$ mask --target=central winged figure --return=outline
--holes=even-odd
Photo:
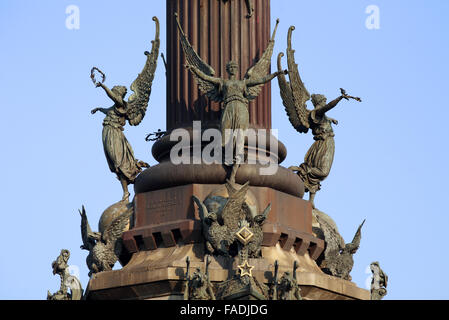
[[[133,183],[136,177],[144,167],[150,167],[144,162],[136,160],[131,146],[123,133],[123,127],[128,119],[129,124],[133,126],[139,125],[143,119],[145,115],[151,93],[152,83],[156,69],[160,43],[159,34],[159,22],[157,18],[152,17],[156,24],[156,37],[152,44],[152,48],[151,52],[145,52],[147,60],[143,70],[132,84],[130,89],[135,92],[130,97],[128,101],[124,100],[127,92],[127,88],[123,86],[114,86],[111,90],[101,82],[95,82],[93,71],[99,69],[93,67],[91,77],[97,87],[103,88],[107,95],[115,104],[109,108],[96,108],[91,111],[92,115],[99,111],[105,114],[106,116],[103,122],[103,131],[102,136],[104,151],[110,170],[116,174],[121,183],[123,190],[123,196],[122,201],[127,202],[129,201],[128,185]],[[103,73],[103,82],[105,77]]]
[[[186,66],[192,73],[198,84],[200,90],[211,100],[217,102],[222,102],[223,111],[221,121],[222,147],[232,147],[235,152],[233,159],[225,159],[225,164],[232,167],[232,171],[229,180],[234,184],[237,171],[244,158],[243,147],[244,149],[244,141],[243,132],[249,128],[249,114],[248,107],[249,101],[256,99],[260,92],[264,84],[269,82],[282,73],[287,73],[287,71],[279,71],[270,75],[269,72],[274,45],[274,39],[279,20],[277,20],[275,29],[267,47],[260,60],[252,67],[247,72],[243,80],[236,79],[239,72],[239,65],[233,61],[227,62],[226,69],[230,79],[225,79],[214,77],[215,73],[212,67],[201,59],[189,42],[180,25],[177,15],[175,14],[178,26],[181,36],[181,43],[186,59]]]

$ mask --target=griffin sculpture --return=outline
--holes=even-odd
[[[180,36],[181,45],[185,54],[186,64],[186,68],[191,71],[197,83],[199,88],[210,100],[222,103],[223,112],[221,120],[222,146],[234,151],[233,159],[226,158],[224,162],[227,166],[232,167],[232,171],[229,179],[234,184],[237,171],[244,158],[244,132],[249,128],[249,116],[248,105],[250,101],[256,99],[265,84],[284,72],[285,71],[279,71],[273,74],[269,74],[271,59],[275,42],[274,39],[279,21],[278,19],[271,39],[267,47],[259,61],[252,67],[247,72],[243,80],[236,79],[239,72],[239,65],[234,61],[227,62],[226,69],[229,79],[215,77],[215,72],[213,68],[201,59],[189,42],[180,25],[177,14],[175,14]]]
[[[315,217],[320,225],[324,235],[326,246],[324,253],[324,259],[320,266],[324,272],[343,279],[351,281],[352,278],[350,274],[354,264],[353,255],[356,253],[360,246],[361,236],[361,230],[365,222],[365,219],[358,228],[352,242],[346,244],[341,236],[335,228],[325,220],[316,215]]]
[[[113,220],[105,229],[102,233],[91,231],[84,206],[79,211],[81,218],[81,233],[83,245],[81,245],[81,249],[89,251],[86,261],[89,271],[89,277],[95,273],[106,271],[110,271],[118,260],[122,249],[121,238],[122,234],[125,230],[133,213],[132,209],[128,210]]]
[[[304,182],[306,189],[309,193],[309,200],[315,209],[314,199],[316,192],[320,190],[322,181],[329,175],[333,163],[335,148],[334,135],[332,124],[338,125],[338,120],[327,117],[326,113],[335,107],[343,99],[354,99],[361,102],[360,98],[350,96],[341,88],[342,95],[328,104],[325,95],[317,94],[310,95],[301,79],[294,56],[294,51],[291,44],[292,32],[296,27],[290,26],[288,33],[288,46],[287,50],[288,72],[290,82],[287,82],[286,77],[281,73],[278,79],[281,96],[286,112],[293,127],[300,133],[306,133],[311,129],[315,141],[305,156],[304,163],[297,167],[294,166],[289,168],[297,173]],[[314,110],[308,110],[306,104],[310,97],[314,106]],[[278,70],[282,70],[281,61],[284,54],[280,53],[278,56]]]
[[[202,203],[196,196],[192,196],[194,201],[198,207],[200,216],[203,226],[203,234],[206,240],[206,249],[211,254],[230,256],[236,256],[241,248],[241,240],[244,237],[238,235],[242,228],[246,227],[247,241],[243,243],[244,250],[249,258],[258,258],[260,255],[261,246],[263,238],[262,226],[266,219],[271,208],[271,204],[266,208],[262,214],[254,214],[245,203],[245,197],[249,188],[249,181],[238,190],[228,181],[226,187],[228,191],[229,197],[225,199],[221,197],[211,196],[207,198]]]
[[[96,86],[104,89],[107,95],[115,104],[109,108],[96,108],[91,111],[92,115],[99,111],[106,115],[103,124],[102,140],[105,154],[110,170],[116,174],[121,183],[123,191],[123,201],[128,202],[129,196],[128,185],[134,183],[136,176],[141,172],[142,168],[149,167],[147,163],[135,159],[133,150],[131,146],[123,133],[123,128],[127,120],[131,126],[135,126],[139,125],[145,116],[151,92],[152,84],[156,70],[160,44],[159,33],[159,22],[157,18],[152,17],[156,24],[156,36],[154,41],[152,41],[152,48],[151,52],[145,52],[147,59],[143,70],[132,84],[130,88],[134,93],[129,97],[128,102],[124,100],[128,89],[124,86],[114,86],[111,90],[104,84],[105,76],[98,68],[94,67],[91,72],[91,77]],[[94,73],[95,69],[103,75],[103,82],[96,82]]]

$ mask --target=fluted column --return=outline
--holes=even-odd
[[[174,13],[178,13],[181,25],[190,42],[202,59],[212,66],[216,72],[216,77],[227,77],[225,66],[228,61],[233,60],[240,64],[240,75],[242,79],[248,69],[260,58],[268,43],[271,35],[270,24],[270,0],[252,0],[255,11],[252,17],[247,17],[248,12],[246,0],[167,0],[167,126],[167,130],[182,127],[190,127],[194,120],[201,120],[204,125],[215,126],[219,124],[221,114],[220,105],[209,101],[199,90],[190,72],[184,68],[185,60],[179,39]],[[271,128],[271,86],[267,83],[258,98],[249,104],[250,125],[259,128]]]

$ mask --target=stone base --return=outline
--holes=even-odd
[[[162,248],[152,251],[143,251],[134,254],[131,260],[123,269],[105,272],[93,275],[86,290],[86,296],[88,300],[133,299],[166,300],[182,300],[185,286],[186,256],[190,257],[192,270],[199,266],[204,272],[204,244],[192,244],[167,248]],[[369,291],[358,288],[354,283],[323,274],[309,254],[299,255],[292,249],[288,252],[283,250],[278,243],[275,247],[263,247],[261,259],[250,259],[249,264],[254,266],[253,275],[260,283],[270,284],[273,277],[275,260],[279,260],[279,275],[292,270],[293,262],[298,261],[297,277],[303,299],[308,300],[349,300],[353,299],[366,300],[370,299]],[[237,270],[237,262],[231,258],[213,257],[209,269],[210,279],[215,286],[224,281],[231,279]]]
[[[135,205],[135,219],[131,230],[123,234],[123,242],[126,249],[129,254],[161,248],[168,248],[197,243],[203,243],[202,228],[197,207],[193,203],[192,196],[194,195],[203,200],[213,191],[223,187],[222,185],[191,184],[177,187],[137,194],[134,201]],[[309,202],[294,196],[267,187],[251,187],[247,197],[247,202],[261,212],[271,203],[271,210],[263,227],[264,237],[262,246],[271,247],[279,243],[282,248],[287,251],[294,249],[300,256],[308,252],[312,259],[316,260],[324,249],[324,241],[314,236],[312,232],[312,208]]]

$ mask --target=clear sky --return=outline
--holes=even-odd
[[[328,115],[340,121],[335,129],[336,153],[332,171],[316,198],[316,205],[335,220],[343,237],[349,242],[362,220],[366,218],[361,246],[356,255],[352,276],[358,286],[365,287],[367,268],[372,261],[379,261],[389,278],[387,299],[449,299],[449,284],[447,247],[449,159],[448,127],[449,21],[449,0],[343,0],[273,0],[272,5],[272,28],[277,17],[281,19],[273,58],[281,51],[285,51],[288,26],[296,25],[293,41],[302,78],[311,93],[324,93],[330,100],[338,96],[340,87],[363,99],[363,103],[343,102]],[[86,251],[81,251],[80,218],[77,210],[84,204],[92,227],[96,229],[98,220],[104,209],[121,198],[120,184],[107,166],[101,140],[102,116],[89,114],[94,107],[109,107],[111,103],[104,93],[94,87],[89,76],[92,65],[106,72],[108,86],[119,84],[129,86],[141,70],[154,33],[153,15],[161,20],[161,52],[165,52],[165,1],[2,0],[0,4],[0,76],[2,123],[0,129],[3,145],[0,160],[2,183],[1,196],[3,225],[0,235],[0,299],[45,299],[47,290],[54,292],[59,288],[59,278],[52,275],[51,263],[63,248],[71,250],[70,264],[78,267],[83,288],[87,285]],[[157,162],[151,157],[151,144],[144,140],[147,133],[165,128],[165,73],[160,59],[148,112],[140,127],[126,127],[125,133],[137,157],[153,165]],[[299,165],[313,141],[311,135],[300,135],[290,125],[279,98],[277,82],[273,81],[273,128],[279,129],[279,138],[288,147],[288,156],[282,166]],[[366,7],[374,4],[379,8],[380,29],[368,29]],[[66,8],[76,4],[80,13],[79,29],[68,30]]]

